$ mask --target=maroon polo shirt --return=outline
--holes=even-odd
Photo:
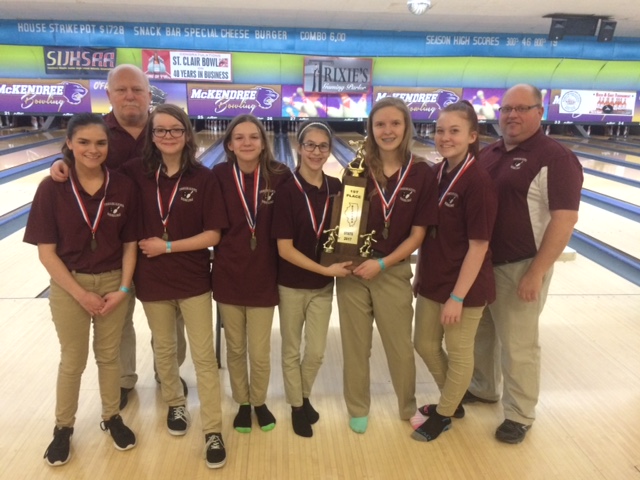
[[[403,185],[400,189],[392,211],[388,239],[383,239],[384,219],[383,206],[371,175],[367,174],[368,180],[367,187],[367,196],[370,203],[367,227],[367,231],[375,230],[373,249],[379,256],[386,256],[393,252],[410,234],[411,228],[415,226],[427,227],[431,225],[436,225],[438,220],[437,203],[437,182],[436,175],[425,161],[415,161],[409,172]],[[391,192],[397,187],[399,171],[387,180],[386,191]]]
[[[583,179],[582,167],[574,153],[556,141],[546,136],[540,128],[537,133],[510,151],[505,150],[503,139],[483,148],[478,159],[495,183],[498,194],[498,211],[491,243],[494,264],[513,262],[535,257],[550,219],[550,210],[578,210]]]
[[[278,239],[291,239],[295,248],[312,260],[319,262],[321,246],[327,238],[327,234],[322,234],[319,241],[314,231],[310,214],[305,196],[298,187],[292,176],[278,189],[275,206],[272,229],[272,237]],[[341,182],[337,178],[324,175],[322,184],[320,188],[308,183],[301,175],[297,174],[298,179],[311,204],[317,224],[321,223],[328,192],[330,201],[328,206],[323,230],[329,225],[334,197],[341,191]],[[319,289],[333,283],[333,278],[318,274],[294,265],[280,257],[278,267],[278,284],[291,288],[304,289]]]
[[[173,190],[178,185],[169,216],[167,231],[169,240],[174,241],[191,237],[207,230],[223,229],[228,225],[221,192],[216,179],[210,170],[203,166],[198,165],[188,168],[180,179],[180,173],[169,177],[162,172],[159,178],[160,192],[164,211],[167,211]],[[147,257],[139,250],[137,267],[134,276],[137,297],[142,301],[157,301],[190,298],[210,291],[210,254],[208,248],[199,250],[167,254],[151,258]],[[150,174],[146,172],[140,159],[134,159],[123,166],[123,170],[133,179],[140,193],[140,209],[143,220],[141,238],[162,237],[164,230],[158,207],[155,173]]]
[[[25,242],[33,244],[55,244],[57,255],[70,271],[97,274],[122,268],[123,243],[136,241],[137,207],[133,183],[125,176],[117,172],[110,171],[110,179],[107,189],[103,213],[96,234],[97,247],[95,251],[91,250],[92,235],[90,228],[85,221],[69,181],[63,183],[55,182],[48,176],[39,185],[34,198],[28,219],[24,237]],[[70,174],[74,176],[80,197],[87,210],[89,221],[93,223],[105,193],[105,184],[94,195],[90,195],[83,189],[72,167]]]
[[[447,193],[439,210],[438,226],[430,230],[422,245],[419,258],[417,292],[424,297],[442,304],[447,301],[457,281],[462,264],[469,248],[469,240],[490,240],[497,211],[497,198],[495,187],[488,174],[476,161],[458,179]],[[495,285],[490,251],[488,250],[477,277],[465,297],[464,307],[480,307],[495,301]],[[439,199],[444,194],[462,165],[442,176],[439,186]],[[439,171],[441,164],[434,166],[435,173]]]
[[[141,156],[145,142],[144,132],[139,135],[137,139],[132,137],[118,122],[112,112],[104,116],[104,120],[108,127],[110,132],[108,153],[106,162],[106,166],[113,170],[118,170],[123,164],[132,159]]]
[[[220,184],[223,194],[229,226],[222,231],[222,238],[215,250],[212,272],[213,298],[218,302],[234,305],[253,307],[268,307],[277,305],[279,300],[277,288],[277,242],[271,235],[271,228],[276,192],[280,185],[291,177],[291,171],[283,165],[278,163],[281,173],[271,175],[268,188],[264,183],[264,179],[260,179],[259,187],[258,208],[256,231],[257,245],[255,251],[250,248],[251,234],[233,175],[233,165],[230,161],[215,165],[213,172]],[[253,174],[244,175],[246,192],[252,192],[254,185]]]

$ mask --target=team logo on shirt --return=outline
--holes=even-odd
[[[459,196],[457,193],[453,192],[449,192],[446,196],[443,205],[450,208],[456,207],[458,202]]]
[[[108,202],[106,203],[105,204],[105,208],[107,215],[107,216],[117,218],[121,217],[124,211],[124,204],[120,203],[112,202]]]
[[[527,162],[527,158],[521,158],[517,157],[512,160],[512,162],[511,169],[516,170],[520,170],[523,165]]]
[[[274,200],[275,190],[269,189],[264,189],[260,191],[261,199],[261,203],[266,205],[273,204]]]
[[[398,194],[398,198],[402,201],[406,203],[411,203],[416,190],[412,188],[402,187],[404,188],[401,188]]]
[[[180,191],[180,200],[184,202],[193,202],[196,194],[197,193],[197,189],[192,187],[181,187],[179,191]]]

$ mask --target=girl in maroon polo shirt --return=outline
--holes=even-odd
[[[330,266],[324,266],[319,263],[320,250],[327,236],[323,231],[329,223],[332,209],[332,198],[340,192],[341,182],[336,178],[323,174],[323,167],[330,155],[332,143],[332,132],[326,123],[313,121],[301,124],[297,137],[298,165],[293,177],[286,181],[278,190],[273,221],[272,236],[277,239],[280,258],[278,276],[280,330],[282,338],[282,367],[287,401],[292,407],[292,424],[295,433],[306,438],[314,435],[311,425],[319,421],[319,415],[310,402],[309,397],[317,374],[322,364],[325,349],[333,296],[333,277],[342,277],[350,274],[348,267],[352,262],[336,263]],[[301,361],[300,348],[304,328],[304,355]]]
[[[103,167],[108,152],[108,129],[100,116],[79,113],[68,122],[66,141],[61,150],[70,172],[70,182],[56,183],[49,176],[38,186],[27,224],[24,241],[37,245],[40,259],[51,277],[50,306],[53,320],[60,343],[60,363],[58,369],[56,396],[56,425],[53,432],[54,438],[44,455],[45,461],[52,466],[64,465],[70,459],[70,439],[73,434],[82,374],[86,366],[91,326],[94,333],[93,347],[97,365],[102,405],[102,430],[109,431],[118,450],[128,450],[136,445],[135,435],[124,423],[119,414],[119,344],[128,303],[126,299],[131,283],[136,261],[136,207],[133,186],[127,178]]]
[[[448,106],[441,111],[436,125],[435,142],[439,153],[445,158],[435,166],[439,183],[439,226],[431,229],[421,247],[416,286],[418,297],[416,307],[415,348],[427,365],[441,392],[440,403],[422,406],[411,420],[415,430],[411,437],[423,441],[432,441],[451,426],[451,417],[462,418],[465,412],[460,402],[469,385],[473,370],[473,352],[475,335],[485,304],[495,301],[495,290],[489,243],[496,215],[497,201],[493,185],[487,173],[476,162],[478,151],[478,119],[470,102],[462,101]],[[442,348],[443,337],[448,351]]]
[[[268,144],[264,125],[253,115],[240,115],[229,124],[223,139],[228,161],[218,165],[212,169],[223,191],[229,226],[222,230],[222,239],[215,249],[212,273],[213,297],[216,301],[224,327],[227,347],[227,361],[233,398],[240,406],[234,421],[234,428],[241,433],[251,432],[251,405],[253,405],[262,431],[269,431],[275,427],[276,420],[265,404],[270,374],[270,338],[274,309],[278,302],[277,278],[277,241],[271,237],[271,226],[276,188],[291,176],[290,170],[275,160]],[[247,363],[247,352],[249,357],[250,369]]]
[[[413,128],[409,110],[402,100],[387,96],[374,105],[368,120],[368,136],[365,142],[364,174],[368,180],[366,194],[370,204],[366,230],[373,233],[373,257],[365,261],[353,270],[353,275],[336,280],[344,365],[344,393],[350,418],[350,428],[357,433],[364,433],[367,427],[370,402],[370,378],[369,369],[374,319],[382,339],[401,418],[408,421],[416,411],[415,388],[415,363],[411,338],[413,318],[413,299],[410,281],[412,274],[409,257],[418,248],[424,237],[428,226],[437,223],[437,203],[435,175],[426,162],[413,156],[410,150]]]
[[[156,107],[151,114],[144,133],[146,142],[142,160],[133,160],[124,167],[136,182],[140,193],[144,225],[137,268],[134,276],[137,297],[142,302],[153,337],[154,356],[163,398],[168,405],[167,430],[173,436],[185,435],[191,422],[180,377],[177,353],[176,318],[178,310],[182,313],[196,374],[205,449],[206,463],[209,468],[220,468],[226,463],[226,452],[221,433],[222,427],[221,401],[218,369],[213,344],[213,321],[210,276],[210,255],[208,247],[218,244],[221,229],[226,226],[226,215],[220,190],[211,171],[197,162],[195,136],[190,120],[184,111],[176,105],[166,104]]]

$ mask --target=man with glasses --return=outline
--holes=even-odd
[[[497,297],[496,301],[486,308],[476,335],[474,376],[462,403],[495,403],[501,398],[499,389],[501,374],[503,382],[502,401],[505,419],[495,432],[498,441],[513,444],[523,441],[535,418],[535,407],[538,401],[540,382],[539,318],[545,303],[555,261],[566,247],[578,218],[578,209],[583,178],[581,165],[573,152],[544,134],[540,125],[544,111],[541,93],[535,86],[521,84],[508,89],[501,102],[499,124],[502,131],[502,139],[484,148],[478,158],[493,178],[499,195],[498,212],[491,242]]]
[[[107,78],[107,95],[113,110],[104,117],[110,132],[108,155],[105,164],[110,169],[115,170],[131,159],[141,157],[144,144],[144,132],[149,116],[151,94],[149,80],[141,69],[132,64],[122,64],[111,70]],[[129,299],[129,305],[120,347],[121,389],[120,410],[127,405],[129,392],[133,389],[138,378],[136,371],[136,337],[133,322],[133,315],[135,303],[135,294],[133,290]],[[186,356],[186,345],[182,316],[178,315],[177,329],[178,341],[178,361],[181,366]],[[49,171],[54,181],[65,182],[68,178],[68,168],[62,160],[56,160]],[[186,383],[182,380],[186,397],[187,391]]]

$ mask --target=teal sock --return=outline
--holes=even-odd
[[[350,428],[357,433],[365,433],[368,425],[368,416],[362,417],[351,417],[349,423]]]

